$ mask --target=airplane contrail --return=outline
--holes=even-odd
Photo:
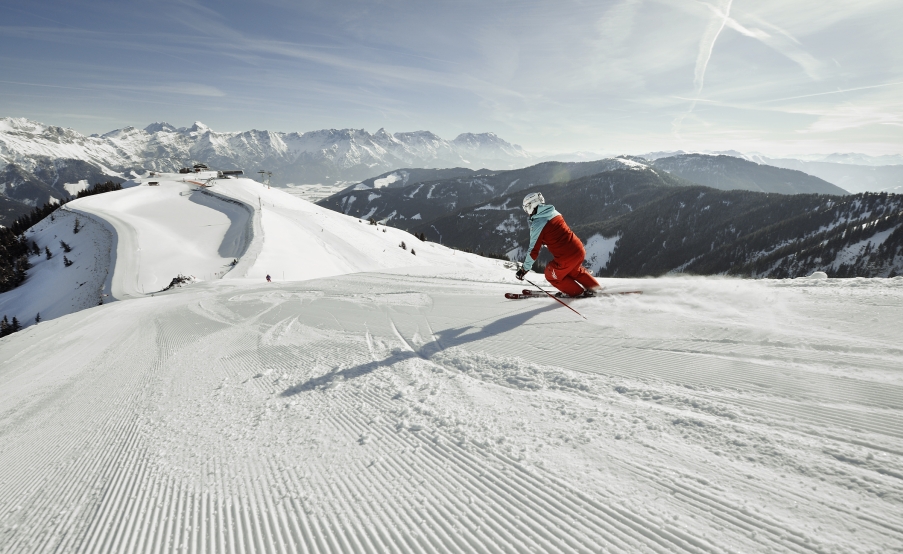
[[[890,83],[845,89],[840,90],[809,94],[762,101],[758,103],[766,103],[797,99],[819,96],[843,93],[871,89],[879,88],[898,85],[903,85],[903,82],[893,82],[895,83]]]

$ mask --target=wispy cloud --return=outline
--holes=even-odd
[[[0,80],[0,83],[24,86],[45,88],[49,88],[69,90],[92,90],[91,88],[85,87],[79,87],[63,85],[46,84],[16,81]]]
[[[102,0],[82,5],[46,0],[51,9],[24,8],[4,12],[0,43],[0,113],[74,113],[119,118],[137,126],[145,120],[193,121],[200,113],[219,129],[267,128],[291,131],[343,126],[432,130],[443,136],[470,130],[490,130],[529,148],[626,151],[630,144],[653,143],[661,147],[692,148],[707,141],[751,143],[758,139],[799,144],[800,131],[808,140],[863,140],[867,134],[883,133],[881,140],[903,142],[897,115],[903,112],[890,96],[903,81],[903,50],[897,48],[903,5],[897,0],[826,2],[819,0],[732,2],[728,0],[562,0],[558,2],[490,2],[467,0],[423,4],[408,0],[376,3],[352,0],[340,5],[324,1],[265,0],[255,3],[216,3],[211,0],[163,0],[149,5]]]
[[[900,110],[901,105],[897,104],[894,110],[883,109],[875,106],[846,106],[837,108],[823,114],[807,128],[797,131],[801,133],[832,133],[874,125],[888,125],[898,127],[903,127],[903,114]]]
[[[4,80],[0,80],[0,83],[31,87],[86,91],[117,90],[140,91],[167,93],[195,96],[216,97],[226,96],[224,92],[213,86],[190,82],[180,83],[137,85],[120,84],[110,85],[111,84],[80,86],[60,85]]]
[[[696,106],[697,100],[701,94],[704,86],[705,73],[712,55],[715,43],[728,21],[732,0],[721,0],[719,5],[704,4],[711,12],[711,16],[700,41],[694,71],[694,98],[686,111],[674,119],[672,123],[672,129],[675,136],[680,137],[681,126],[686,118],[692,113]]]
[[[172,84],[151,85],[144,87],[147,90],[158,92],[170,93],[193,96],[212,97],[220,97],[225,96],[224,92],[213,86],[196,83],[170,83]]]
[[[755,18],[761,25],[769,28],[772,32],[770,33],[761,29],[743,25],[735,19],[730,17],[725,20],[727,26],[743,35],[757,40],[798,64],[805,72],[809,76],[814,79],[820,79],[824,64],[803,49],[799,41],[786,31],[759,18]]]

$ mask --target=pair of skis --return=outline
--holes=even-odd
[[[504,297],[511,299],[515,299],[539,297],[541,293],[551,298],[581,317],[586,321],[586,317],[581,314],[567,303],[563,302],[561,298],[555,296],[537,285],[528,279],[522,279],[536,288],[536,290],[528,289],[524,289],[521,294],[511,293],[506,293]],[[612,293],[600,293],[594,296],[607,296],[625,294],[642,294],[642,291],[624,291],[626,292]]]
[[[505,297],[509,299],[542,298],[549,296],[545,291],[541,290],[523,289],[521,293],[505,293]],[[560,297],[563,299],[605,297],[623,295],[643,294],[641,290],[633,290],[631,291],[607,292],[596,293],[592,296],[564,297]],[[558,297],[553,297],[557,299]]]

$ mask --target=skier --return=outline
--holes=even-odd
[[[522,207],[529,216],[530,230],[530,240],[527,256],[522,266],[516,273],[516,278],[522,280],[533,265],[542,246],[546,245],[554,259],[546,266],[545,275],[548,281],[560,291],[556,296],[567,296],[571,297],[592,296],[603,289],[596,279],[582,265],[585,258],[585,249],[579,238],[570,230],[563,217],[552,205],[546,204],[542,193],[535,192],[529,194],[524,198]]]
[[[271,281],[271,277],[268,273],[266,276],[266,280],[269,284]]]

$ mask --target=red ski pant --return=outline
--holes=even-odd
[[[556,258],[548,264],[545,270],[545,276],[550,283],[562,292],[571,296],[580,295],[584,290],[601,286],[589,271],[582,266],[586,253],[582,247],[575,255],[565,258]]]

